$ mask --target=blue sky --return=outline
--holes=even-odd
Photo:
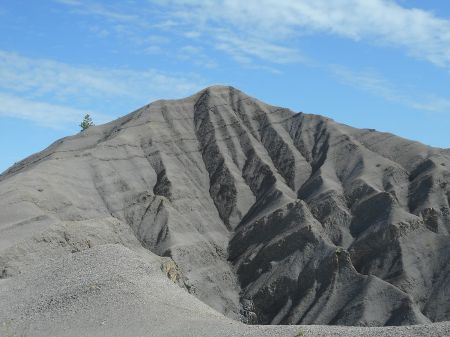
[[[96,123],[103,123],[128,113],[156,99],[185,97],[209,85],[218,84],[232,85],[266,102],[309,113],[321,114],[356,127],[365,127],[390,132],[437,147],[450,148],[450,1],[388,0],[219,0],[215,1],[177,0],[106,0],[0,0],[0,172],[26,156],[42,149],[58,138],[78,132],[78,125],[85,113],[90,113]]]

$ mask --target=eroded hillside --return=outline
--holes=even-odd
[[[128,247],[142,246],[157,255],[172,258],[180,275],[178,283],[197,298],[223,314],[249,323],[278,324],[403,325],[450,320],[450,157],[448,152],[369,129],[355,129],[321,116],[298,113],[265,104],[231,87],[214,86],[183,100],[157,101],[113,122],[58,141],[47,149],[18,163],[0,176],[0,271],[2,279],[12,279],[32,268],[34,264],[55,254],[74,253],[106,244],[118,244]]]

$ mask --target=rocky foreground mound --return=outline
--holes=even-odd
[[[292,336],[298,327],[249,327],[228,318],[254,324],[316,324],[374,326],[424,324],[450,320],[450,152],[369,129],[355,129],[321,116],[298,113],[265,104],[231,87],[214,86],[185,99],[157,101],[115,121],[60,140],[45,150],[16,164],[0,176],[0,326],[5,333],[28,335],[77,335],[77,331],[88,331],[93,335],[113,335],[126,326],[130,334],[165,335],[220,335],[221,329],[229,335]],[[348,328],[347,332],[381,336],[389,330],[360,330]],[[448,323],[435,324],[434,336],[449,333]],[[320,327],[310,329],[307,333],[320,335]],[[340,329],[325,331],[340,337]]]

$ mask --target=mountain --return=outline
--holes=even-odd
[[[6,328],[49,333],[43,322],[54,322],[60,337],[72,327],[87,326],[92,328],[101,323],[131,322],[144,312],[154,316],[154,325],[170,329],[162,317],[185,317],[218,327],[239,324],[229,318],[252,324],[310,324],[376,326],[421,324],[450,320],[450,152],[370,129],[355,129],[321,116],[299,113],[266,104],[231,87],[213,86],[185,99],[157,101],[117,120],[59,140],[46,149],[14,165],[0,176],[0,304],[0,320]]]

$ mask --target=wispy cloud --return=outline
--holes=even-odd
[[[111,96],[120,96],[141,99],[153,99],[159,97],[176,96],[182,96],[198,89],[202,80],[195,75],[187,76],[180,76],[176,74],[168,74],[152,69],[137,70],[98,68],[83,66],[75,66],[46,59],[32,59],[13,53],[0,51],[0,88],[20,93],[28,93],[36,97],[51,94],[57,97],[64,98],[74,95],[88,97]]]
[[[133,14],[129,14],[125,13],[121,10],[115,9],[110,5],[108,6],[97,2],[86,0],[54,0],[58,3],[70,6],[73,8],[73,11],[79,14],[94,15],[108,19],[118,21],[129,22],[138,20],[138,16]]]
[[[213,60],[205,53],[203,48],[198,46],[190,45],[186,45],[181,47],[177,50],[177,58],[181,60],[187,60],[192,61],[195,65],[200,66],[207,68],[217,68],[217,63]]]
[[[248,0],[244,1],[232,0],[211,1],[189,0],[169,0],[164,2],[156,1],[175,8],[172,15],[185,22],[195,23],[197,31],[204,31],[210,24],[239,32],[239,39],[246,41],[258,41],[259,49],[268,49],[264,45],[275,44],[284,49],[286,42],[310,33],[322,33],[336,35],[358,41],[387,45],[403,49],[408,54],[428,61],[436,65],[450,68],[450,19],[441,18],[430,12],[420,9],[404,7],[392,0],[321,0],[309,1],[287,0]],[[271,54],[254,53],[255,57],[268,56],[274,61],[278,59]],[[228,39],[225,43],[230,46],[237,45],[234,41]],[[296,58],[289,57],[289,61],[297,61]]]
[[[413,99],[412,107],[418,110],[422,110],[434,112],[444,112],[449,113],[450,111],[450,99],[444,98],[445,97],[440,97],[434,94],[427,94],[423,99],[419,101],[414,101]]]
[[[139,10],[134,6],[124,6],[120,7],[120,3],[111,2],[108,8],[94,0],[81,1],[77,0],[54,0],[70,7],[74,13],[85,15],[102,16],[113,22],[108,29],[95,27],[90,30],[95,34],[103,36],[115,32],[117,36],[125,38],[127,42],[133,41],[144,53],[153,54],[163,54],[169,57],[174,57],[173,53],[166,52],[168,41],[147,40],[148,34],[158,31],[165,35],[169,32],[187,39],[192,39],[198,52],[194,55],[191,50],[177,50],[176,59],[190,60],[193,64],[211,68],[216,66],[218,62],[201,51],[205,49],[214,49],[228,55],[234,60],[246,67],[272,69],[269,67],[255,64],[259,61],[280,64],[304,61],[305,57],[294,47],[289,47],[280,40],[271,40],[267,34],[255,34],[257,30],[249,31],[239,25],[236,20],[228,21],[230,17],[240,12],[239,6],[246,7],[246,2],[230,6],[238,12],[231,15],[228,2],[224,3],[211,1],[200,2],[194,1],[148,1],[148,5],[153,2],[158,7],[145,6],[145,3],[140,5]],[[220,14],[222,10],[226,11]]]
[[[235,60],[244,64],[257,60],[274,63],[285,63],[305,61],[305,57],[302,53],[296,41],[306,34],[330,34],[358,41],[393,47],[404,50],[407,54],[445,68],[450,69],[450,19],[440,17],[433,13],[425,10],[405,7],[393,0],[320,0],[310,1],[288,0],[214,0],[148,0],[146,3],[155,5],[158,10],[143,3],[133,6],[124,6],[122,2],[108,1],[108,5],[94,0],[54,0],[70,7],[79,14],[101,16],[118,24],[130,34],[144,34],[150,29],[168,30],[177,31],[185,37],[197,38],[230,55]]]
[[[0,93],[0,116],[6,117],[10,117],[33,121],[42,126],[58,129],[62,128],[67,125],[77,125],[85,114],[88,113],[95,119],[96,123],[104,123],[111,120],[111,116],[106,115],[96,112],[72,108],[66,106],[31,100],[22,98],[15,95]]]
[[[420,93],[413,89],[406,91],[397,86],[391,81],[374,71],[369,70],[363,71],[356,71],[340,66],[333,66],[329,69],[334,75],[336,79],[342,83],[349,85],[359,90],[362,90],[371,94],[393,102],[399,103],[410,108],[418,110],[434,112],[444,112],[448,113],[450,110],[450,100],[446,98],[438,96],[434,94],[424,93]]]
[[[297,63],[315,64],[301,50],[299,41],[306,35],[321,34],[337,36],[357,42],[398,49],[411,56],[450,70],[450,20],[426,10],[408,7],[403,2],[391,0],[318,0],[312,1],[290,0],[163,0],[146,0],[154,6],[145,7],[145,1],[138,12],[133,6],[122,7],[117,16],[107,14],[118,8],[118,2],[110,2],[108,8],[93,0],[87,0],[82,4],[80,0],[56,0],[67,4],[74,8],[82,7],[85,14],[99,15],[104,10],[104,16],[117,23],[125,30],[146,37],[149,29],[177,34],[193,42],[177,49],[177,58],[204,65],[218,63],[214,60],[208,60],[209,54],[202,51],[212,48],[228,55],[235,61],[248,68],[264,69],[277,73],[278,64]],[[406,86],[396,85],[377,73],[354,71],[346,68],[332,67],[330,71],[341,81],[390,101],[395,101],[411,108],[430,111],[449,111],[449,100],[432,94],[413,94],[415,90]],[[165,53],[161,42],[153,41],[150,45],[143,43],[148,53]],[[127,17],[139,23],[137,30],[131,21],[127,22]],[[140,41],[135,35],[135,41]]]
[[[32,59],[13,53],[0,51],[0,90],[3,107],[1,111],[2,115],[32,120],[43,125],[52,126],[63,126],[69,121],[74,121],[68,116],[73,115],[77,120],[80,115],[80,111],[90,107],[103,106],[104,115],[107,115],[105,109],[110,109],[119,98],[123,107],[134,108],[161,97],[170,98],[182,97],[202,88],[203,79],[195,75],[186,75],[168,74],[152,69],[136,70],[99,68],[71,65],[46,59]],[[123,114],[129,111],[107,111],[113,115],[118,113]],[[39,110],[33,113],[32,106]],[[3,100],[8,102],[7,107]]]
[[[242,38],[234,34],[224,31],[219,31],[216,36],[215,47],[227,53],[240,63],[247,64],[251,64],[255,58],[277,64],[289,63],[303,61],[306,59],[298,51],[293,48],[278,45],[271,42],[262,40],[256,37],[246,38],[247,37]]]

